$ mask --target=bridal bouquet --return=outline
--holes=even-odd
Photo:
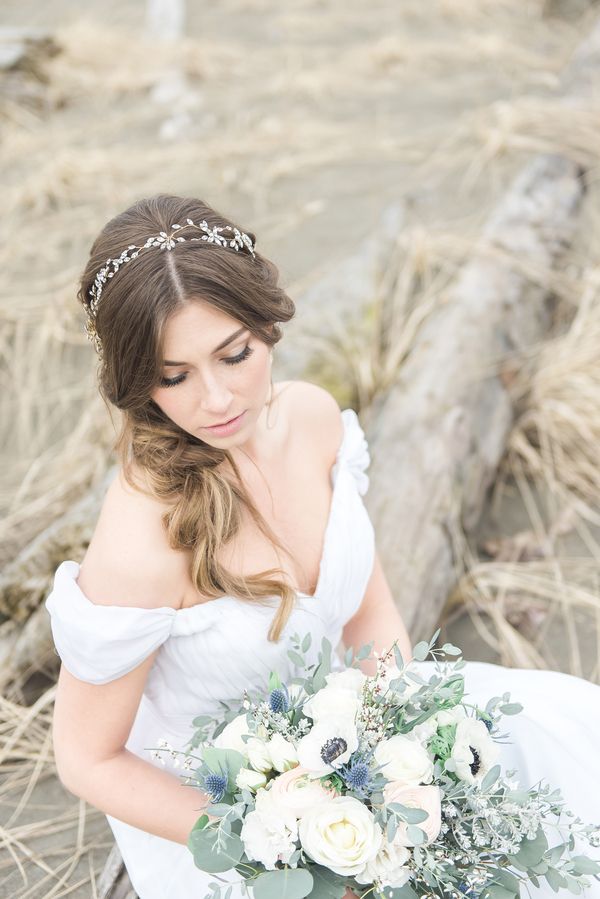
[[[246,694],[236,709],[226,707],[221,723],[200,716],[183,765],[187,780],[208,794],[212,801],[193,827],[188,844],[198,868],[216,875],[234,868],[239,873],[242,892],[257,899],[340,899],[348,888],[359,896],[374,899],[422,899],[426,897],[505,899],[521,896],[521,886],[548,884],[555,891],[562,889],[578,894],[600,875],[600,863],[575,852],[576,840],[599,846],[599,833],[566,811],[559,791],[542,784],[527,790],[518,786],[514,771],[503,772],[497,763],[502,717],[522,710],[508,695],[491,698],[483,709],[464,701],[461,651],[448,643],[435,650],[436,635],[431,642],[416,645],[412,662],[405,664],[396,645],[377,658],[377,674],[367,678],[357,664],[371,655],[371,646],[345,655],[345,670],[331,671],[331,646],[325,638],[315,665],[305,664],[311,636],[293,638],[290,657],[302,675],[284,684],[275,672],[264,695]],[[228,899],[233,887],[216,876],[208,899]],[[426,679],[418,665],[429,656],[434,662]],[[551,826],[559,836],[550,847],[547,834]],[[181,754],[164,743],[161,750]]]

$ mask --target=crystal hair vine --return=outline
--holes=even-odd
[[[204,219],[198,225],[188,218],[185,225],[173,224],[168,235],[164,230],[155,236],[149,237],[142,246],[130,245],[117,257],[107,259],[105,265],[97,272],[92,286],[88,292],[91,301],[87,306],[88,318],[84,328],[88,337],[93,342],[98,353],[102,352],[101,342],[96,330],[95,323],[97,311],[104,285],[113,277],[121,266],[139,256],[144,250],[157,247],[163,250],[172,250],[178,243],[188,241],[204,241],[226,248],[233,248],[236,252],[246,248],[255,259],[254,245],[248,234],[231,225],[210,227]],[[183,237],[176,232],[189,227],[205,232],[201,236],[197,237]],[[233,232],[233,238],[223,236],[223,231]]]

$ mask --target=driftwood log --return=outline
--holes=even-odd
[[[448,594],[456,581],[460,563],[453,551],[454,528],[473,529],[479,519],[486,491],[493,480],[512,424],[513,412],[504,380],[511,368],[489,367],[492,360],[524,351],[543,337],[549,323],[548,292],[540,275],[549,271],[573,235],[584,190],[582,173],[572,161],[554,156],[538,156],[521,173],[483,230],[481,245],[464,268],[444,307],[428,318],[400,374],[397,384],[375,402],[369,416],[368,432],[373,460],[367,505],[374,522],[383,564],[412,637],[416,640],[432,635]],[[585,103],[597,84],[600,61],[600,18],[575,52],[561,79],[562,102],[569,104]]]
[[[382,561],[403,616],[414,639],[431,636],[447,596],[457,577],[452,535],[457,524],[469,531],[479,519],[486,490],[493,480],[512,424],[513,410],[501,369],[489,364],[498,358],[529,348],[544,336],[550,321],[546,287],[532,281],[526,269],[539,273],[548,271],[573,234],[583,190],[580,173],[574,164],[558,156],[537,157],[520,175],[484,229],[480,253],[475,251],[444,303],[425,322],[394,386],[374,403],[369,419],[370,447],[374,461],[367,504],[375,525]]]

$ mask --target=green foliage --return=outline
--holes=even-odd
[[[243,853],[243,846],[239,835],[235,833],[225,833],[213,826],[206,826],[198,827],[202,817],[193,828],[188,839],[188,847],[192,853],[196,866],[202,870],[211,873],[221,873],[230,869],[238,863]]]
[[[253,894],[256,899],[302,899],[312,894],[313,884],[313,877],[307,869],[303,868],[287,868],[265,872],[252,881]]]

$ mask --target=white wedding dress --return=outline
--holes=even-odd
[[[354,410],[343,410],[344,435],[331,473],[333,492],[315,596],[299,593],[297,603],[278,644],[266,639],[273,609],[226,597],[178,610],[168,607],[150,609],[92,604],[76,584],[80,565],[67,559],[56,570],[53,589],[46,601],[57,651],[68,671],[85,682],[103,684],[126,674],[157,648],[161,647],[150,673],[126,748],[152,764],[161,765],[150,753],[162,738],[181,750],[192,736],[192,718],[202,714],[219,715],[219,702],[238,699],[245,687],[266,687],[270,670],[277,669],[285,680],[295,669],[287,654],[291,634],[312,632],[312,646],[307,656],[313,661],[324,634],[337,647],[344,625],[359,608],[373,567],[375,548],[374,531],[362,498],[368,487],[369,448]],[[525,706],[522,715],[504,719],[515,743],[501,747],[504,766],[518,768],[523,786],[530,786],[543,777],[562,789],[571,809],[587,822],[600,821],[600,791],[598,769],[600,746],[600,688],[579,678],[554,672],[509,669],[470,661],[464,670],[469,699],[482,702],[508,691]],[[148,833],[107,815],[133,885],[141,899],[201,899],[209,893],[207,885],[218,878],[198,870],[187,847]],[[181,772],[164,752],[165,767],[179,777]],[[556,896],[549,888],[531,891],[535,896]],[[600,898],[600,884],[596,884],[584,895]],[[235,870],[225,879],[240,880]],[[233,897],[243,895],[234,886]]]

